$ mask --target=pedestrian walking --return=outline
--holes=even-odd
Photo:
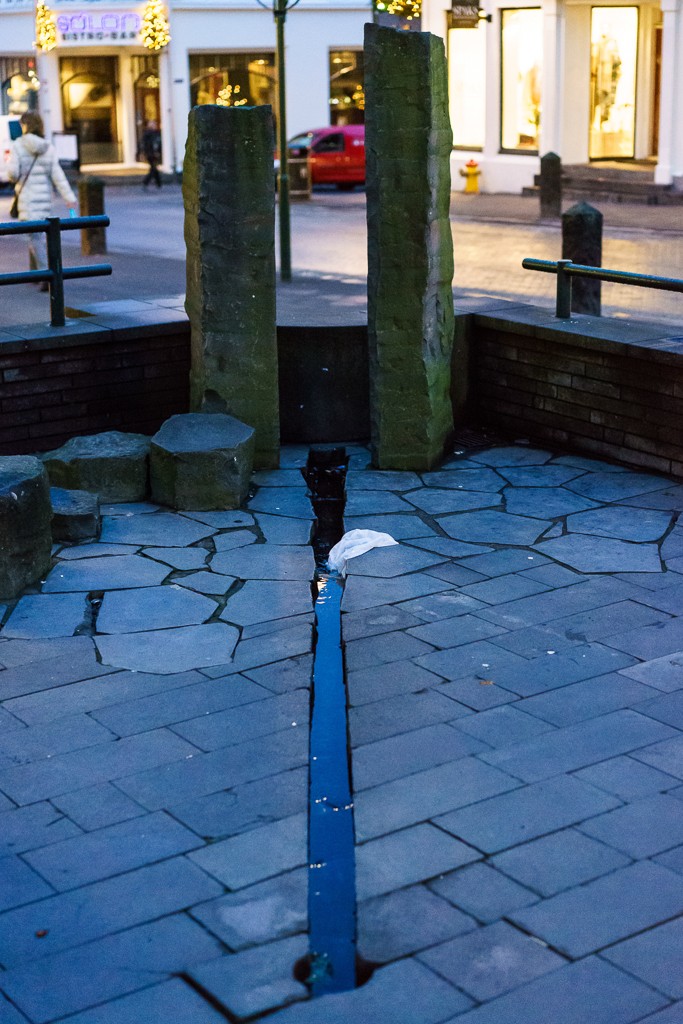
[[[43,119],[36,113],[28,112],[21,115],[22,134],[12,145],[7,166],[8,179],[15,183],[15,193],[18,219],[24,221],[45,219],[52,214],[53,188],[71,208],[72,216],[76,198],[59,163],[55,149],[44,137]],[[47,269],[47,241],[45,232],[28,234],[29,253],[36,268]],[[48,291],[48,282],[41,282],[41,291]]]
[[[147,188],[152,180],[156,183],[157,188],[161,188],[161,178],[159,173],[158,166],[161,161],[161,135],[156,121],[148,121],[145,132],[142,137],[142,149],[145,159],[149,165],[149,170],[143,182],[143,187]]]

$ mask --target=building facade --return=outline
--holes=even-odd
[[[171,40],[158,54],[143,47],[141,33],[144,6],[132,0],[47,0],[57,29],[56,46],[47,53],[35,49],[35,10],[33,0],[0,0],[0,96],[3,114],[39,107],[49,133],[78,133],[82,165],[130,167],[137,163],[143,130],[150,120],[161,125],[163,169],[182,167],[189,111],[194,104],[213,103],[228,105],[271,103],[276,107],[278,85],[275,58],[276,35],[271,0],[219,0],[171,0],[167,10]],[[352,123],[363,119],[363,26],[372,16],[372,0],[301,0],[286,19],[287,125],[289,135],[334,123]]]
[[[457,167],[474,158],[480,165],[483,190],[514,193],[533,182],[541,154],[552,151],[560,155],[564,164],[587,164],[594,161],[615,161],[652,167],[655,182],[683,188],[683,6],[680,0],[640,0],[636,3],[570,0],[482,0],[481,15],[473,18],[467,4],[448,0],[423,0],[422,28],[445,37],[449,62],[451,118],[454,132],[454,187],[458,187]]]

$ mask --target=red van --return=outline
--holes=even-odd
[[[288,147],[292,157],[309,157],[311,166],[312,184],[334,184],[340,189],[351,189],[356,185],[365,183],[365,131],[363,125],[347,125],[314,129],[299,135],[289,141]]]

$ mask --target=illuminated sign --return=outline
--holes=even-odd
[[[56,23],[59,45],[99,45],[106,43],[118,45],[127,44],[139,45],[142,17],[139,12],[128,10],[101,10],[92,8],[88,10],[64,11],[56,14]]]

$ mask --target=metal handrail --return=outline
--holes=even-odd
[[[609,269],[573,263],[571,260],[550,261],[531,258],[525,258],[522,262],[522,268],[557,275],[556,303],[556,318],[568,320],[571,316],[571,277],[582,277],[673,292],[683,292],[683,280]]]
[[[47,238],[48,269],[0,274],[0,286],[33,282],[47,282],[49,286],[51,317],[51,327],[61,327],[65,326],[64,280],[98,276],[107,276],[112,274],[112,266],[105,264],[65,268],[62,262],[61,231],[96,227],[107,227],[110,223],[109,217],[105,215],[66,218],[52,217],[43,220],[0,223],[0,236],[37,233],[44,232]]]

